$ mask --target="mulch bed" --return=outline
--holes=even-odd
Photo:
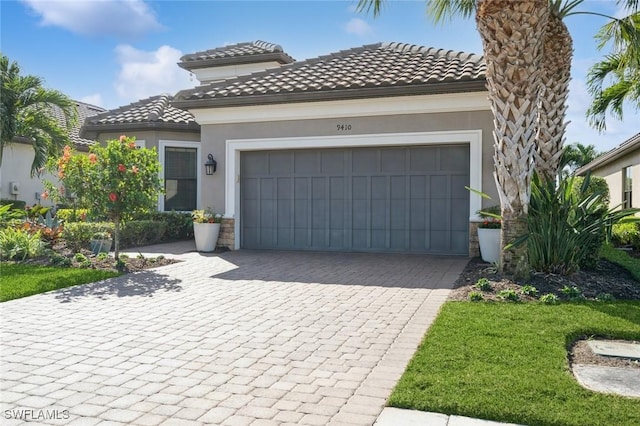
[[[615,264],[602,260],[598,264],[593,270],[580,271],[569,276],[565,276],[553,274],[534,273],[526,280],[515,280],[511,277],[499,274],[492,265],[484,262],[479,258],[472,258],[454,285],[454,289],[449,296],[450,300],[469,300],[469,292],[478,290],[472,286],[481,278],[488,278],[494,290],[482,293],[485,300],[499,300],[498,294],[501,290],[512,289],[519,293],[523,285],[530,285],[536,287],[540,295],[547,294],[555,294],[561,301],[569,298],[560,290],[565,286],[570,288],[575,286],[580,289],[585,299],[593,300],[607,293],[617,300],[640,300],[640,285],[627,270]],[[521,295],[521,301],[533,301],[534,297]]]
[[[469,300],[469,293],[479,290],[473,286],[481,278],[487,278],[493,287],[491,291],[482,292],[485,301],[496,301],[501,300],[497,294],[502,290],[513,289],[520,297],[523,302],[536,300],[537,298],[520,294],[520,290],[525,285],[535,286],[540,295],[547,294],[555,294],[560,301],[570,299],[560,290],[564,287],[576,287],[581,290],[584,300],[597,300],[598,296],[608,294],[617,300],[640,300],[640,283],[634,279],[626,269],[602,259],[593,270],[580,271],[569,276],[563,276],[554,274],[534,273],[526,280],[515,280],[511,277],[499,274],[492,265],[484,262],[479,258],[472,258],[454,285],[454,290],[450,293],[449,300]],[[568,349],[568,358],[570,365],[577,364],[594,364],[603,366],[640,368],[640,362],[636,360],[604,356],[593,353],[587,344],[587,339],[600,336],[584,336],[584,338],[573,342]]]
[[[145,257],[140,255],[132,257],[126,256],[121,256],[122,265],[119,269],[112,251],[107,257],[94,255],[90,250],[82,249],[75,251],[67,247],[63,240],[59,240],[53,247],[53,251],[59,256],[51,256],[50,253],[27,261],[24,263],[35,264],[45,266],[62,266],[60,256],[69,259],[70,264],[65,265],[80,268],[86,268],[117,271],[124,273],[134,272],[167,265],[179,262],[178,260],[165,258],[164,256],[150,257]],[[77,253],[82,254],[86,260],[83,259],[79,260],[76,256]],[[126,251],[133,251],[130,248]]]

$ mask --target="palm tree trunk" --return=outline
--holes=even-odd
[[[482,40],[487,69],[486,74],[490,105],[494,116],[494,175],[500,200],[503,225],[501,236],[501,269],[508,273],[515,273],[521,263],[526,261],[526,245],[521,245],[517,249],[503,250],[526,227],[525,221],[530,197],[531,180],[534,169],[534,156],[537,126],[537,104],[539,97],[541,60],[544,34],[549,14],[548,0],[479,0],[476,15],[477,26]]]
[[[541,178],[555,179],[559,171],[565,137],[565,132],[568,122],[565,121],[571,69],[571,62],[573,54],[572,38],[566,26],[560,17],[551,13],[548,20],[547,29],[544,39],[544,49],[541,74],[542,86],[539,113],[539,127],[536,154],[536,169]]]

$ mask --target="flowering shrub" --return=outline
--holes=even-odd
[[[194,210],[192,213],[192,218],[194,223],[220,223],[222,219],[222,215],[218,213],[214,213],[210,208],[205,210]]]
[[[63,186],[56,186],[49,182],[45,183],[47,189],[42,197],[54,197],[60,200],[66,195],[65,190],[75,196],[79,205],[88,208],[94,217],[106,217],[114,223],[115,257],[119,256],[119,231],[121,222],[130,218],[137,213],[155,208],[157,197],[163,188],[158,177],[160,166],[155,149],[137,149],[134,138],[129,138],[123,135],[117,140],[109,140],[105,146],[98,144],[91,146],[89,155],[76,154],[68,145],[64,148],[62,157],[55,162],[54,167]]]

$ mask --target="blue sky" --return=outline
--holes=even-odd
[[[1,0],[0,5],[0,44],[2,53],[20,64],[23,73],[37,75],[45,80],[45,86],[59,90],[73,98],[108,108],[114,108],[150,96],[194,86],[198,81],[176,65],[181,55],[238,42],[261,40],[279,44],[295,59],[301,60],[380,41],[394,41],[482,54],[481,43],[473,20],[457,20],[436,26],[425,14],[425,1],[388,1],[379,18],[354,11],[358,0],[330,1],[299,0],[295,1],[211,1],[73,0]],[[601,151],[608,150],[640,131],[640,113],[631,107],[626,107],[624,123],[609,118],[606,132],[602,134],[588,127],[584,113],[591,102],[584,83],[587,69],[606,53],[597,51],[593,36],[606,20],[595,16],[577,15],[566,19],[574,41],[573,77],[569,102],[567,142],[593,144]],[[613,0],[586,0],[580,9],[613,15],[621,13]]]

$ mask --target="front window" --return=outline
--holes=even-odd
[[[197,201],[197,148],[165,147],[164,158],[164,179],[165,183],[164,206],[164,211],[190,211],[196,209]]]
[[[631,208],[633,204],[632,203],[632,167],[627,167],[622,170],[623,180],[623,208]]]

